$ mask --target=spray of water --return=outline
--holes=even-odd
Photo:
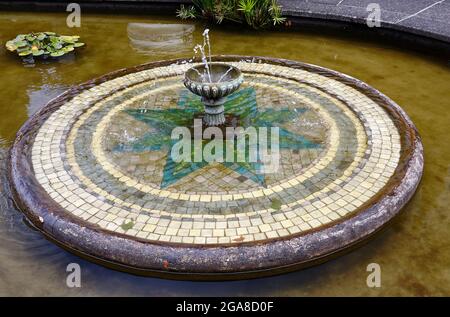
[[[211,48],[209,34],[209,29],[205,29],[203,33],[204,41],[204,45],[206,44],[208,47],[209,62],[211,65]]]
[[[228,70],[219,78],[218,82],[219,84],[222,80],[222,79],[226,77],[226,76],[233,68],[230,66]]]
[[[193,69],[200,77],[200,79],[201,77],[203,82],[203,80],[204,74],[201,74],[197,69],[193,68]]]
[[[205,72],[206,73],[201,76],[203,82],[204,81],[208,80],[211,84],[212,82],[211,73],[210,69],[211,59],[211,49],[209,37],[209,29],[205,29],[202,35],[203,35],[203,45],[197,44],[194,48],[194,57],[198,54],[200,53],[201,59],[205,67]],[[208,49],[209,60],[209,62],[205,52],[206,48]]]

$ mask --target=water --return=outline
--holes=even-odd
[[[127,34],[131,47],[140,54],[151,56],[155,53],[163,51],[172,54],[178,53],[191,54],[192,50],[193,33],[195,29],[195,25],[191,24],[144,23],[128,23],[127,28]]]
[[[211,48],[209,36],[209,29],[205,29],[203,33],[202,32],[203,40],[203,45],[197,44],[194,48],[194,58],[199,52],[201,57],[202,62],[205,67],[204,68],[205,73],[201,77],[203,82],[206,82],[207,79],[210,84],[212,82],[210,66],[211,62]],[[207,46],[208,50],[208,56],[207,56],[205,51]],[[196,69],[197,73],[199,72]]]
[[[211,68],[210,66],[212,62],[211,56],[211,47],[209,33],[209,29],[205,29],[202,34],[203,38],[203,45],[198,44],[194,48],[194,58],[197,53],[200,53],[202,62],[205,67],[204,67],[206,74],[200,74],[198,70],[194,68],[194,71],[198,73],[202,79],[202,81],[212,83]],[[234,69],[230,66],[220,77],[216,82],[219,83]],[[206,46],[208,50],[208,55],[206,55]]]
[[[231,67],[229,67],[227,71],[222,74],[218,81],[219,84],[227,75],[228,75],[230,71],[232,71],[233,68]]]
[[[203,25],[197,24],[193,33],[175,44],[171,35],[151,40],[158,44],[136,46],[136,41],[130,39],[127,31],[129,23],[180,23],[177,19],[128,16],[83,15],[81,29],[70,29],[65,27],[65,14],[2,13],[0,20],[0,37],[2,43],[22,32],[53,30],[63,34],[79,34],[87,45],[77,56],[68,56],[55,63],[39,63],[33,66],[23,64],[2,47],[0,51],[0,64],[2,71],[0,82],[0,178],[0,295],[257,295],[450,295],[450,236],[449,229],[450,150],[447,130],[449,126],[450,72],[447,61],[441,61],[384,45],[378,42],[355,38],[341,32],[337,34],[304,32],[294,33],[235,31],[210,27],[214,35],[210,40],[216,54],[260,55],[286,58],[316,64],[343,72],[358,78],[382,91],[402,106],[414,121],[422,136],[425,149],[425,168],[423,180],[415,196],[394,223],[387,230],[364,246],[347,255],[314,268],[275,277],[246,281],[224,282],[183,282],[138,277],[109,270],[85,261],[62,250],[25,225],[12,203],[6,181],[6,163],[4,159],[16,132],[26,119],[47,101],[71,85],[96,77],[117,69],[166,58],[188,57],[194,44],[202,41]],[[68,289],[65,283],[66,265],[72,262],[80,263],[82,270],[82,289]],[[366,266],[372,262],[380,263],[382,270],[382,289],[370,289],[366,287]],[[167,50],[167,40],[179,48]]]

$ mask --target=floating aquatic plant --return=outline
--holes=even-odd
[[[38,32],[40,33],[18,34],[16,38],[7,42],[5,46],[9,51],[18,53],[16,54],[23,58],[31,58],[38,57],[42,58],[51,57],[59,57],[71,52],[80,47],[84,46],[85,44],[79,41],[80,36],[76,36],[59,35],[53,32]]]

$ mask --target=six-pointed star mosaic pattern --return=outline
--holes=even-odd
[[[164,149],[168,150],[162,179],[160,187],[163,188],[196,171],[210,164],[204,158],[196,161],[196,146],[202,155],[211,140],[198,136],[199,143],[196,145],[191,134],[195,134],[195,130],[190,132],[188,158],[181,161],[175,161],[171,154],[174,146],[179,142],[185,142],[177,138],[172,138],[172,132],[179,127],[192,127],[197,117],[198,133],[206,132],[207,127],[202,125],[200,116],[203,112],[203,107],[200,98],[187,90],[182,90],[178,107],[162,109],[151,109],[145,108],[124,110],[130,115],[154,128],[136,140],[119,144],[116,149],[121,152],[149,152]],[[263,111],[259,110],[257,106],[255,88],[249,87],[227,97],[224,105],[225,111],[236,123],[236,127],[244,129],[253,128],[258,140],[262,139],[258,132],[261,128],[266,129],[265,138],[268,154],[272,151],[271,140],[271,128],[278,128],[275,147],[285,149],[311,149],[320,147],[320,144],[314,142],[279,126],[291,120],[295,120],[298,115],[308,110],[304,108],[291,109],[287,107],[280,109],[269,108]],[[232,154],[227,153],[226,143],[222,138],[222,164],[241,175],[239,179],[250,179],[265,187],[265,175],[269,170],[263,171],[261,162],[263,158],[260,144],[255,143],[254,160],[250,159],[251,144],[247,140],[242,148],[238,149],[238,141],[232,137],[233,145],[228,149]],[[239,149],[244,160],[238,160]],[[232,160],[226,160],[226,156],[232,156]],[[221,134],[227,134],[224,130]]]
[[[254,242],[287,237],[329,225],[361,210],[365,204],[376,196],[392,176],[399,162],[401,146],[399,133],[392,119],[381,106],[357,90],[341,82],[308,71],[263,63],[233,62],[243,72],[245,81],[241,89],[228,98],[227,112],[234,112],[243,125],[276,126],[280,128],[280,159],[280,168],[275,172],[258,176],[252,168],[220,163],[202,163],[198,166],[176,166],[170,162],[170,130],[173,126],[184,125],[201,109],[198,98],[187,92],[181,81],[188,64],[176,64],[137,72],[105,82],[79,94],[56,110],[39,129],[32,148],[32,161],[36,178],[49,195],[68,212],[91,225],[151,242],[209,245]]]

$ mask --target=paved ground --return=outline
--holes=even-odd
[[[379,3],[381,11],[381,23],[382,27],[405,31],[434,38],[448,42],[450,42],[450,0],[355,0],[278,0],[283,7],[285,14],[293,16],[321,18],[360,23],[366,23],[366,19],[368,15],[367,6],[371,3]]]

